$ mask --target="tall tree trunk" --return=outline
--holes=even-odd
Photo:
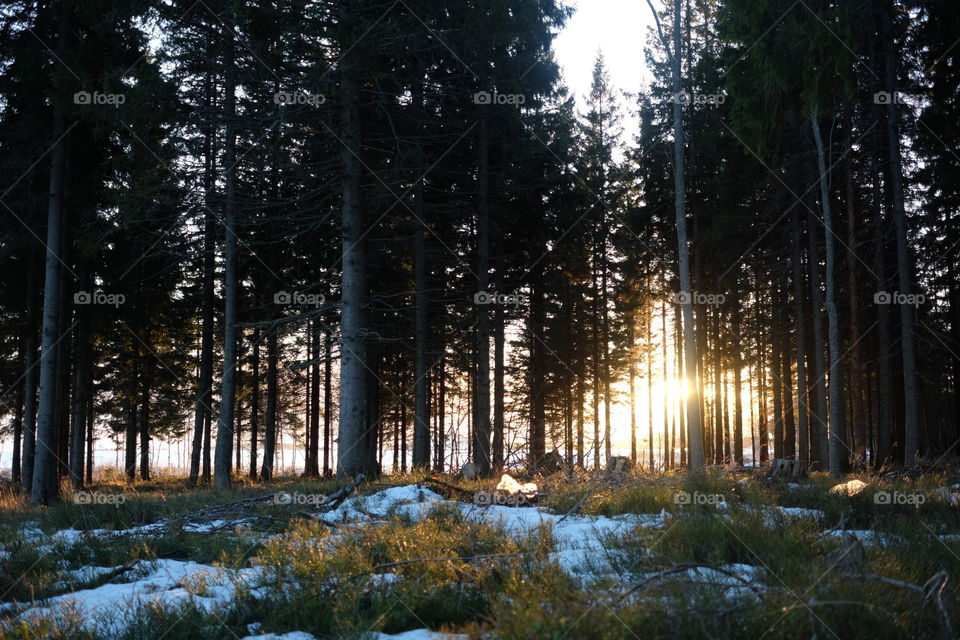
[[[857,242],[856,229],[856,217],[857,209],[853,157],[854,153],[852,135],[848,132],[846,148],[847,155],[845,164],[846,184],[848,300],[850,319],[850,365],[849,369],[850,389],[850,423],[851,446],[857,463],[864,462],[867,454],[866,427],[865,412],[863,408],[863,387],[862,383],[860,345],[861,339],[859,315],[858,259],[856,253]]]
[[[722,359],[723,347],[721,339],[721,312],[719,307],[715,307],[713,314],[713,347],[715,355],[713,359],[714,387],[714,464],[724,464],[724,434],[723,417],[725,410],[722,395],[722,375],[723,363]]]
[[[648,443],[649,467],[652,472],[655,468],[654,437],[653,423],[652,370],[652,346],[653,342],[652,333],[652,312],[648,310],[646,327],[647,333],[646,364],[647,407]]]
[[[225,137],[224,158],[225,171],[224,226],[224,315],[223,368],[214,460],[214,484],[217,489],[228,489],[232,483],[230,469],[232,454],[238,356],[237,351],[238,276],[237,235],[239,230],[236,199],[237,170],[236,166],[236,75],[235,46],[232,26],[234,19],[230,16],[224,32],[225,41],[224,54],[225,79],[224,94]]]
[[[809,438],[808,393],[806,367],[806,321],[804,305],[804,285],[801,244],[802,232],[798,206],[793,206],[791,213],[792,269],[794,308],[796,331],[796,342],[798,426],[798,459],[805,469],[809,461]]]
[[[736,464],[742,465],[744,461],[743,456],[743,418],[742,395],[742,376],[743,360],[741,344],[745,343],[744,337],[741,333],[741,309],[739,301],[739,281],[735,278],[731,322],[731,328],[733,336],[732,345],[732,364],[734,376],[734,399],[733,448],[733,459]]]
[[[209,442],[205,436],[209,419],[212,414],[213,386],[214,312],[214,287],[216,242],[215,227],[216,223],[210,200],[210,194],[215,184],[214,175],[215,165],[213,125],[208,122],[204,127],[204,177],[205,201],[203,221],[203,244],[201,298],[201,331],[200,360],[194,416],[194,423],[188,484],[196,487],[201,471],[201,457],[207,444],[204,479],[209,478]],[[204,88],[208,112],[213,110],[214,96],[212,71],[208,71],[204,79]]]
[[[40,358],[39,395],[35,449],[31,488],[31,505],[46,505],[58,497],[56,448],[57,414],[57,386],[58,344],[60,340],[61,273],[63,256],[64,208],[64,196],[66,185],[67,145],[67,106],[61,95],[54,100],[51,160],[49,184],[45,270]],[[71,3],[65,1],[59,5],[57,51],[61,59],[65,58],[72,26]]]
[[[630,417],[631,461],[636,466],[638,453],[637,440],[636,397],[636,391],[635,334],[635,322],[631,320],[628,325],[628,357],[629,379]]]
[[[257,476],[259,428],[260,400],[260,347],[261,337],[259,328],[255,328],[252,335],[251,382],[250,405],[250,455],[248,476],[252,480],[256,480]]]
[[[889,153],[891,193],[893,201],[893,218],[896,234],[898,285],[901,296],[909,296],[912,289],[912,268],[907,241],[908,234],[903,192],[898,109],[897,52],[892,23],[892,14],[895,10],[894,0],[889,0],[883,6],[883,24],[886,41],[885,62],[885,78],[887,94],[892,98],[887,101],[886,118],[887,140]],[[905,300],[899,303],[901,335],[901,348],[903,368],[904,410],[904,464],[909,469],[916,468],[920,452],[920,424],[914,339],[914,308]]]
[[[20,476],[21,486],[28,491],[32,490],[32,484],[36,437],[37,399],[37,324],[40,298],[36,294],[38,288],[37,284],[36,267],[32,265],[27,271],[27,297],[24,344],[23,372],[23,419],[22,423],[23,441],[21,457],[21,471]]]
[[[341,120],[343,147],[341,151],[342,182],[341,189],[342,239],[341,351],[339,434],[337,472],[342,478],[349,478],[371,470],[367,468],[367,367],[365,325],[366,256],[363,239],[365,231],[361,199],[362,165],[360,158],[362,147],[360,113],[360,90],[354,58],[356,51],[350,51],[351,43],[343,42],[342,47],[348,53],[340,59],[341,83]],[[345,26],[352,24],[352,7],[345,2],[340,13]]]
[[[323,477],[328,477],[331,472],[332,422],[332,336],[328,328],[324,333],[324,428],[323,463]]]
[[[530,462],[535,465],[545,456],[546,414],[546,406],[544,348],[538,343],[544,324],[544,298],[542,290],[542,273],[538,265],[531,273],[529,322],[530,360],[530,391],[531,413],[530,436]]]
[[[126,399],[127,419],[125,426],[124,470],[127,481],[132,483],[135,479],[137,466],[137,443],[139,422],[138,417],[141,372],[143,365],[142,355],[138,344],[131,339],[130,344],[133,361],[130,365],[129,393]]]
[[[680,100],[674,100],[673,110],[675,213],[678,248],[679,282],[680,290],[688,295],[688,302],[682,306],[684,344],[685,377],[689,385],[686,408],[689,452],[689,472],[693,475],[702,474],[704,469],[704,456],[700,404],[700,387],[696,372],[698,357],[694,326],[688,243],[686,221],[684,173],[685,175],[683,108]],[[674,0],[672,71],[672,87],[674,95],[681,94],[681,0]]]
[[[277,421],[278,407],[278,352],[279,346],[277,325],[273,325],[267,331],[267,392],[264,421],[264,443],[263,460],[260,474],[262,482],[270,482],[273,478],[278,425]]]
[[[473,430],[473,461],[482,477],[489,475],[491,470],[490,447],[490,380],[489,347],[490,337],[489,304],[477,304],[475,395],[473,406],[474,411]],[[478,291],[487,293],[489,288],[490,212],[488,203],[489,177],[487,120],[481,116],[479,127],[477,246],[477,280]],[[530,338],[535,341],[537,333]],[[534,462],[538,461],[534,453]],[[537,446],[531,443],[533,449]]]
[[[502,469],[504,464],[505,396],[505,319],[504,305],[497,305],[494,318],[494,385],[493,446],[492,457],[493,467],[498,470]],[[503,263],[502,258],[497,265],[496,288],[498,292],[503,290]]]
[[[796,426],[794,416],[794,409],[792,375],[792,357],[789,330],[785,327],[781,334],[783,342],[781,346],[782,370],[782,389],[784,396],[783,402],[784,418],[783,445],[783,457],[789,459],[795,459],[796,453]],[[783,290],[783,307],[786,308],[788,299],[787,289]]]
[[[814,377],[813,388],[815,396],[815,403],[812,408],[812,423],[816,428],[816,455],[817,465],[820,470],[827,470],[829,466],[829,457],[826,388],[826,367],[824,353],[825,340],[823,326],[819,249],[816,231],[818,223],[811,209],[807,216],[808,239],[808,266],[810,285],[811,312],[813,332],[813,349]]]
[[[73,382],[73,403],[71,408],[70,425],[70,480],[75,490],[83,487],[83,469],[84,439],[87,433],[87,408],[91,394],[93,358],[90,333],[90,320],[87,309],[77,309],[76,323],[74,327],[74,342],[75,348]],[[77,274],[80,286],[86,291],[93,291],[93,281],[84,262]]]
[[[320,475],[319,462],[320,410],[320,330],[315,319],[310,326],[310,401],[309,442],[305,466],[305,476],[314,477]]]
[[[771,347],[770,370],[772,378],[772,386],[774,417],[774,459],[780,459],[784,457],[783,445],[784,439],[784,418],[782,364],[783,359],[782,349],[785,342],[780,335],[784,332],[782,314],[782,297],[778,287],[775,287],[771,297],[771,303],[773,307],[771,331]]]
[[[816,146],[822,209],[825,232],[826,262],[825,266],[826,278],[826,303],[828,318],[828,340],[830,357],[829,372],[829,471],[835,477],[840,477],[843,472],[842,461],[845,447],[842,403],[843,399],[843,388],[841,368],[841,347],[838,312],[835,296],[836,287],[835,280],[834,229],[830,202],[828,170],[826,166],[825,153],[816,110],[809,116]]]
[[[418,178],[414,188],[415,227],[414,231],[415,307],[415,350],[414,363],[415,387],[414,436],[412,465],[417,469],[427,469],[430,464],[430,417],[429,396],[430,382],[428,362],[429,338],[430,327],[427,292],[429,268],[427,261],[427,238],[428,230],[425,220],[424,193],[422,176],[424,169],[421,155],[418,164]]]
[[[889,305],[876,304],[877,316],[878,375],[877,379],[878,391],[877,426],[877,450],[874,461],[875,466],[881,466],[890,462],[893,444],[893,410],[892,406],[893,388],[891,365],[891,334]],[[883,213],[880,183],[883,173],[879,165],[874,168],[873,187],[874,210],[873,215],[873,271],[876,276],[875,288],[878,293],[887,290],[886,239],[888,235]]]
[[[149,367],[144,367],[140,380],[141,386],[138,428],[140,444],[140,462],[139,471],[141,480],[148,480],[150,476],[149,472],[150,458],[149,451],[150,401],[150,396],[152,380]],[[148,333],[145,337],[148,345],[150,337]]]

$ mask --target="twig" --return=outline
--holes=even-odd
[[[728,570],[705,563],[685,563],[660,572],[654,575],[649,577],[640,583],[632,587],[619,598],[614,604],[617,605],[634,593],[640,591],[645,591],[648,586],[653,583],[674,574],[683,573],[691,569],[700,568],[704,568],[712,570],[734,579],[742,583],[758,595],[762,594],[765,590],[758,587],[748,580]]]

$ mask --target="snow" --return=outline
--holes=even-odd
[[[432,490],[414,485],[407,485],[398,487],[393,487],[368,496],[361,496],[348,499],[335,509],[319,515],[319,519],[332,524],[353,521],[367,522],[371,520],[370,516],[383,517],[390,511],[417,519],[425,515],[436,504],[444,501],[444,498]]]
[[[211,532],[221,530],[233,530],[253,522],[251,518],[243,518],[245,519],[227,520],[214,520],[208,523],[188,523],[183,526],[183,531],[194,532]]]
[[[51,598],[21,614],[23,619],[54,617],[67,612],[75,613],[87,631],[109,635],[119,634],[132,619],[137,605],[154,603],[173,606],[191,600],[200,610],[211,611],[230,602],[235,594],[234,581],[252,584],[261,573],[258,569],[231,571],[190,561],[159,559],[145,565],[144,577],[125,583],[112,583]],[[199,595],[194,595],[188,589],[188,585],[196,585]]]
[[[281,634],[275,634],[271,633],[256,635],[249,635],[242,638],[239,640],[316,640],[314,635],[304,632],[297,631]]]
[[[830,493],[851,496],[861,493],[868,485],[868,484],[858,479],[855,479],[848,482],[836,485],[830,489]]]
[[[396,634],[389,634],[381,633],[371,636],[370,640],[468,640],[469,636],[465,634],[453,634],[434,632],[424,629],[418,629]]]

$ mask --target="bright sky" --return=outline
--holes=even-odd
[[[654,23],[646,0],[568,0],[576,11],[561,34],[555,39],[554,46],[557,59],[562,68],[566,84],[577,97],[578,107],[583,105],[583,96],[589,92],[593,63],[598,50],[603,52],[612,84],[617,90],[635,93],[642,89],[649,78],[644,62],[643,47],[647,39],[648,30]],[[625,104],[623,125],[626,131],[633,131],[634,127],[628,122],[634,107]],[[654,7],[663,7],[663,0],[653,0]]]

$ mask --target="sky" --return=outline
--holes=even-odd
[[[569,0],[568,4],[577,10],[554,42],[554,49],[567,85],[576,96],[578,105],[583,105],[583,96],[589,92],[593,64],[598,50],[603,52],[612,84],[617,90],[635,93],[641,90],[650,78],[644,63],[643,47],[647,39],[648,31],[654,24],[647,0]],[[634,128],[627,122],[632,108],[624,110],[624,126],[628,132]],[[661,9],[663,0],[653,0],[654,7]]]

